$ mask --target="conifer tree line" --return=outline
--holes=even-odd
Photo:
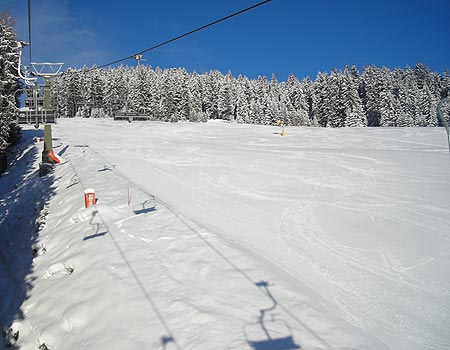
[[[20,134],[18,127],[14,123],[17,113],[18,99],[21,86],[17,73],[18,59],[19,58],[17,48],[16,35],[13,28],[14,22],[12,18],[7,11],[3,11],[0,15],[0,158],[4,159],[2,155],[5,151],[8,145],[19,142]],[[5,164],[0,164],[0,173],[3,169]]]
[[[223,74],[216,70],[201,74],[188,72],[183,68],[163,69],[140,65],[136,67],[121,66],[107,70],[87,68],[79,70],[68,70],[52,82],[52,103],[61,117],[81,116],[86,117],[112,116],[125,109],[148,115],[154,120],[167,121],[206,121],[210,119],[220,119],[242,123],[271,124],[280,119],[287,125],[334,127],[350,127],[381,126],[393,127],[414,126],[438,126],[439,122],[436,115],[436,108],[440,99],[450,94],[450,71],[446,70],[443,74],[433,73],[425,64],[418,64],[413,68],[397,68],[393,70],[383,67],[365,66],[361,72],[354,66],[346,66],[343,72],[334,68],[330,73],[319,72],[314,82],[308,77],[300,80],[291,73],[286,82],[279,82],[274,74],[269,81],[264,75],[252,80],[240,75],[236,79],[230,72]]]

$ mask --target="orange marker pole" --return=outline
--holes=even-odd
[[[85,208],[87,208],[96,204],[95,190],[93,189],[86,189],[84,192]]]

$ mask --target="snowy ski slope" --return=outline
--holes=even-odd
[[[287,128],[283,138],[278,127],[233,124],[216,121],[203,124],[142,122],[114,122],[110,120],[66,119],[53,126],[53,146],[66,162],[55,169],[53,190],[44,227],[39,231],[38,246],[42,252],[34,260],[32,287],[21,308],[24,316],[12,326],[21,331],[17,345],[32,350],[44,344],[51,349],[320,349],[449,349],[450,341],[450,160],[443,128],[361,129]],[[94,187],[98,201],[96,207],[83,208],[83,190]]]

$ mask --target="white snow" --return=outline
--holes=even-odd
[[[130,123],[77,118],[61,120],[52,126],[54,150],[64,158],[53,174],[38,178],[36,171],[43,143],[32,144],[0,180],[1,209],[5,214],[0,221],[2,257],[0,275],[3,297],[0,320],[5,328],[20,332],[16,345],[22,349],[163,349],[399,349],[450,349],[450,159],[444,128],[287,128],[284,138],[277,127],[214,122],[205,124],[141,122]],[[32,238],[34,223],[23,226],[23,216],[31,217],[41,197],[46,203],[35,242]],[[94,188],[98,204],[84,208],[84,190]],[[40,131],[29,130],[24,148]],[[37,250],[31,263],[31,245]],[[22,244],[11,243],[18,236]]]

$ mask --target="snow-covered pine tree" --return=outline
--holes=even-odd
[[[393,78],[392,74],[388,68],[383,67],[381,71],[383,79],[381,89],[379,93],[380,100],[378,106],[380,114],[380,126],[387,127],[393,127],[397,126],[396,113],[395,109],[395,105],[394,99],[396,98],[395,93],[395,87],[393,82]]]
[[[128,108],[133,111],[142,113],[145,108],[146,100],[147,100],[146,96],[148,89],[148,80],[145,74],[144,67],[139,65],[138,67],[130,68],[129,73],[129,77],[128,104]]]
[[[50,99],[52,108],[54,108],[56,112],[59,117],[61,115],[60,110],[61,112],[61,98],[62,94],[61,91],[64,87],[63,79],[63,75],[59,75],[53,78],[50,82]]]
[[[208,119],[215,119],[219,118],[218,103],[218,98],[220,86],[220,83],[223,77],[222,73],[216,70],[214,70],[209,72],[206,79],[205,84],[205,90],[204,109],[208,116]]]
[[[368,122],[368,126],[381,126],[381,107],[382,101],[381,97],[382,93],[386,88],[385,79],[391,79],[386,75],[390,72],[385,68],[380,68],[373,66],[365,66],[361,78],[363,82],[363,92],[362,90],[363,98],[363,104],[366,114]]]
[[[197,122],[206,121],[206,114],[202,110],[202,103],[203,87],[201,79],[201,76],[194,72],[188,76],[188,80],[187,84],[189,96],[189,110],[190,112],[189,117],[189,121],[193,122]]]
[[[412,118],[408,115],[402,107],[402,104],[400,98],[394,97],[393,102],[392,100],[393,106],[393,108],[397,127],[408,127],[413,126],[413,122]]]
[[[288,96],[290,100],[291,103],[296,110],[299,108],[300,102],[300,96],[299,98],[300,90],[300,83],[298,79],[294,74],[290,73],[288,76],[287,82],[287,86]]]
[[[383,89],[380,93],[380,126],[387,127],[393,127],[397,126],[395,106],[396,105],[394,101],[395,98],[389,89]]]
[[[284,121],[286,125],[302,126],[306,126],[310,125],[310,121],[307,113],[305,109],[301,108],[302,109],[296,110],[293,106],[289,97],[289,91],[287,83],[280,83],[278,108],[280,115],[285,116]],[[303,94],[303,91],[300,92]]]
[[[313,117],[317,122],[319,126],[326,127],[328,124],[329,113],[328,98],[328,87],[327,83],[328,79],[328,74],[325,72],[318,72],[314,85],[313,101],[312,105],[313,113]]]
[[[309,125],[314,126],[318,126],[318,123],[313,114],[313,100],[314,88],[314,84],[309,76],[305,77],[307,78],[303,78],[300,82],[302,92],[306,101],[305,110],[309,120]]]
[[[79,91],[76,93],[77,97],[75,100],[76,102],[76,116],[85,118],[90,117],[91,102],[91,76],[92,78],[91,72],[85,65],[81,70],[77,72],[78,79]]]
[[[426,83],[429,87],[431,85],[430,81],[431,77],[431,74],[429,69],[425,64],[419,63],[415,65],[414,72],[418,88],[422,89]]]
[[[93,104],[93,108],[103,108],[104,92],[105,71],[101,69],[98,69],[94,66],[90,74],[91,76],[89,89],[90,95],[90,100]]]
[[[439,99],[445,98],[446,97],[450,97],[450,71],[448,68],[444,73],[441,78],[441,85],[440,83],[441,89]],[[444,103],[441,108],[442,108],[442,113],[444,118],[447,117],[447,123],[450,124],[450,103]],[[439,125],[442,125],[442,123],[439,119]]]
[[[178,109],[178,105],[179,99],[176,95],[177,84],[176,77],[173,71],[175,69],[166,69],[163,70],[161,90],[161,117],[163,121],[167,121],[176,122],[179,120]]]
[[[333,127],[345,127],[345,109],[342,90],[343,76],[336,68],[333,68],[331,73],[328,77],[329,93],[328,95],[330,112],[329,117],[329,121],[328,126]]]
[[[261,116],[263,115],[263,108],[262,108],[259,100],[255,98],[252,98],[250,104],[250,123],[255,124],[262,124]]]
[[[82,89],[82,76],[81,71],[71,70],[68,71],[67,90],[67,106],[66,110],[69,112],[68,117],[75,117],[78,111],[78,107],[80,102],[82,101],[82,97],[81,93]]]
[[[229,120],[234,120],[235,102],[235,93],[233,90],[233,78],[230,71],[229,73],[221,78],[220,82],[220,86],[218,96],[218,111],[220,119]]]
[[[341,89],[341,84],[342,76],[334,67],[330,76],[326,73],[318,73],[315,83],[313,103],[313,112],[316,119],[320,126],[327,127],[340,127],[344,126],[345,120],[344,110]]]
[[[147,99],[144,104],[145,109],[143,112],[153,118],[155,118],[155,111],[157,111],[159,102],[158,91],[157,92],[158,86],[158,77],[155,70],[154,70],[149,65],[146,69],[146,78],[148,79],[147,88],[148,90],[146,91],[145,98]]]
[[[342,92],[343,104],[345,116],[345,127],[362,127],[367,126],[367,120],[364,113],[362,106],[362,102],[359,96],[358,90],[359,88],[358,74],[357,70],[354,65],[350,71],[348,64],[344,70],[344,74],[342,84]]]
[[[21,87],[16,69],[18,65],[18,57],[16,37],[13,27],[14,22],[8,11],[4,11],[0,16],[0,153],[8,146],[10,139],[12,124],[17,112],[17,99],[16,93]]]
[[[293,74],[289,74],[286,86],[286,90],[288,101],[284,96],[282,99],[281,104],[287,105],[291,105],[294,110],[295,115],[292,119],[292,125],[309,125],[310,123],[309,119],[310,109],[310,98],[308,95],[309,84],[313,85],[309,78],[305,79],[300,82]]]
[[[416,98],[418,94],[418,89],[416,81],[413,72],[408,65],[402,75],[402,78],[400,74],[396,74],[396,83],[398,87],[398,97],[400,105],[402,112],[398,114],[397,126],[410,127],[414,125],[414,121],[416,117]],[[401,81],[397,80],[401,77]]]
[[[240,75],[237,80],[236,95],[236,120],[240,123],[251,123],[250,109],[251,99],[251,89],[250,82],[248,78]]]
[[[432,127],[438,125],[438,122],[436,112],[438,101],[433,95],[426,81],[423,86],[419,91],[419,94],[417,104],[417,114],[415,122],[416,126],[427,126]]]
[[[125,79],[125,69],[122,65],[118,68],[114,69],[109,69],[106,73],[105,93],[104,102],[104,107],[106,112],[108,116],[112,117],[115,113],[119,111],[125,107],[127,99],[127,83]]]
[[[152,74],[152,82],[150,85],[150,93],[151,99],[149,103],[149,111],[146,113],[149,113],[153,120],[162,120],[162,97],[161,99],[162,93],[162,87],[164,78],[163,77],[164,74],[162,68],[156,67]]]
[[[265,125],[272,124],[272,117],[269,113],[270,99],[269,92],[270,90],[269,83],[266,76],[259,76],[255,82],[253,86],[253,98],[257,101],[254,105],[258,111],[253,111],[253,115],[256,119],[258,124],[263,124]]]
[[[176,108],[177,120],[180,121],[186,121],[189,119],[190,111],[190,98],[188,86],[188,82],[189,76],[185,69],[181,68],[172,71],[174,86],[173,84],[174,92],[174,100]]]
[[[269,88],[267,96],[268,107],[266,112],[267,118],[269,124],[275,124],[279,119],[283,120],[286,125],[290,125],[292,121],[293,115],[288,111],[287,106],[281,106],[281,102],[283,86],[279,83],[277,78],[273,73],[268,86]],[[291,105],[291,110],[293,109]]]
[[[450,69],[446,69],[444,73],[441,77],[441,85],[440,83],[441,89],[440,94],[440,98],[450,97]]]

